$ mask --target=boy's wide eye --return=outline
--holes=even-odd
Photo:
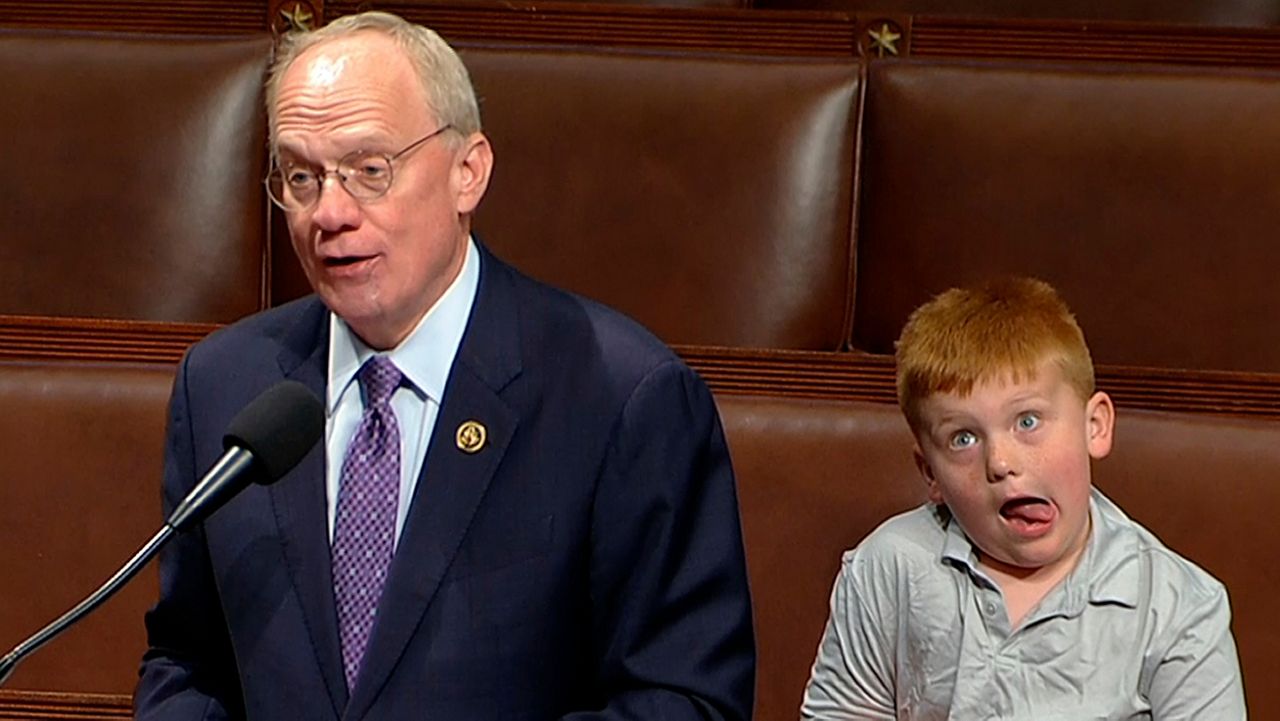
[[[1018,417],[1017,421],[1017,425],[1020,430],[1026,431],[1033,430],[1039,426],[1041,422],[1039,415],[1035,413],[1025,413]]]
[[[961,450],[969,448],[976,444],[977,440],[977,436],[973,433],[966,430],[961,430],[951,435],[949,439],[949,448],[956,450]]]

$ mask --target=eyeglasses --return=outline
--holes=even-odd
[[[386,195],[393,181],[393,162],[452,127],[446,124],[391,155],[360,150],[352,152],[339,160],[336,169],[331,170],[293,163],[273,168],[264,181],[271,200],[285,211],[299,211],[308,209],[317,203],[322,191],[322,186],[329,175],[336,175],[345,191],[358,201],[370,201]]]

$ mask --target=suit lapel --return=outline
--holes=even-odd
[[[448,381],[427,454],[380,604],[377,620],[345,718],[360,719],[372,705],[425,614],[460,546],[516,429],[520,416],[500,397],[500,391],[520,372],[518,314],[508,269],[481,248],[481,277],[477,296]],[[478,450],[464,449],[458,438],[459,427],[471,421],[484,427],[487,441]]]
[[[336,717],[341,717],[348,697],[342,663],[330,561],[325,488],[325,445],[323,441],[315,446],[294,469],[269,488],[287,566],[301,605],[304,623],[310,634],[313,647]],[[292,333],[285,338],[279,360],[285,377],[302,382],[324,402],[327,371],[328,313],[318,300],[305,309]]]

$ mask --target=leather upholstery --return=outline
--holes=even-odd
[[[937,292],[997,273],[1035,274],[1058,287],[1086,330],[1096,363],[1248,371],[1280,371],[1280,345],[1272,342],[1280,309],[1280,285],[1274,282],[1280,246],[1271,241],[1280,225],[1280,199],[1274,179],[1280,156],[1280,74],[1202,70],[932,61],[871,63],[865,109],[853,347],[887,354],[910,310]]]
[[[264,174],[264,116],[260,95],[270,39],[161,39],[124,36],[0,31],[0,157],[7,159],[0,184],[0,312],[11,314],[225,323],[262,307],[265,230],[264,198],[260,182]]]
[[[159,493],[166,405],[174,369],[167,365],[2,362],[0,370],[0,455],[3,459],[0,487],[0,570],[5,590],[0,595],[0,644],[5,652],[78,603],[101,585],[160,528]],[[136,668],[146,645],[140,616],[157,594],[156,570],[152,564],[110,601],[21,663],[5,687],[128,693],[136,678]]]
[[[896,406],[876,403],[785,399],[760,395],[719,395],[717,399],[735,467],[754,608],[758,658],[756,719],[768,721],[797,718],[801,696],[827,616],[829,596],[842,553],[889,516],[925,501],[925,485],[916,472],[910,451],[912,444],[910,433]]]
[[[835,351],[841,346],[849,284],[850,215],[858,70],[853,61],[800,61],[628,53],[582,53],[471,47],[463,53],[481,100],[481,110],[496,153],[495,177],[477,216],[477,232],[503,257],[534,276],[599,299],[635,317],[668,342]]]

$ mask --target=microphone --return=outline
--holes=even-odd
[[[299,382],[287,380],[276,384],[251,401],[231,420],[223,439],[224,453],[171,513],[163,526],[117,573],[85,600],[16,647],[0,660],[0,687],[7,680],[20,660],[42,646],[105,601],[141,570],[176,532],[185,532],[205,519],[251,483],[270,484],[278,480],[301,460],[320,438],[324,428],[323,405],[308,388]]]
[[[276,481],[296,465],[318,440],[324,430],[324,416],[322,404],[307,387],[295,381],[282,381],[265,391],[237,414],[230,423],[223,438],[225,452],[170,515],[165,524],[181,533],[202,521],[252,482],[266,485]]]

